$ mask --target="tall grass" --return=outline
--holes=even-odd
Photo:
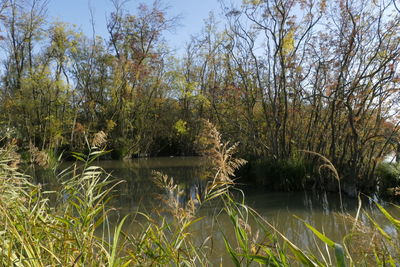
[[[128,236],[128,240],[131,248],[128,253],[131,257],[132,263],[143,266],[155,264],[168,265],[202,266],[211,265],[210,259],[206,256],[210,254],[211,248],[209,244],[211,237],[207,237],[203,240],[199,241],[193,238],[191,227],[203,219],[197,214],[201,207],[214,200],[223,199],[227,194],[234,183],[231,178],[235,169],[244,164],[244,160],[234,158],[233,155],[237,147],[237,144],[230,145],[222,142],[221,136],[214,126],[204,120],[204,128],[198,142],[199,150],[209,161],[208,183],[203,193],[190,198],[184,203],[180,201],[180,197],[183,193],[179,185],[175,184],[173,178],[160,173],[154,173],[155,183],[165,192],[161,197],[165,208],[162,213],[159,213],[156,219],[152,216],[142,214],[148,222],[142,225],[143,229],[140,234]],[[165,215],[166,212],[171,216],[172,220],[168,221]]]
[[[381,225],[366,211],[362,211],[362,203],[359,197],[359,207],[355,218],[344,212],[341,198],[340,198],[343,222],[354,225],[349,232],[344,236],[341,242],[335,242],[323,233],[323,229],[319,230],[300,218],[296,217],[309,231],[308,235],[314,235],[316,240],[317,253],[304,249],[300,249],[273,225],[251,208],[244,204],[244,200],[239,202],[227,195],[224,209],[229,216],[235,233],[236,246],[232,246],[228,238],[224,238],[227,250],[235,266],[249,266],[255,263],[268,266],[290,266],[294,265],[309,266],[400,266],[400,220],[396,218],[377,202],[371,200],[387,220],[386,226]],[[340,178],[336,170],[328,159],[318,154],[312,153],[322,158],[323,162],[322,168],[327,168],[332,171],[340,186]],[[369,221],[365,223],[359,219],[362,212]],[[255,222],[256,234],[249,225],[250,220]],[[400,206],[392,204],[396,209],[400,211]]]
[[[46,192],[38,185],[31,184],[29,177],[19,172],[14,168],[10,168],[9,164],[13,160],[7,150],[0,150],[0,193],[1,197],[0,210],[0,217],[3,218],[0,223],[1,242],[0,247],[0,265],[7,266],[66,266],[85,265],[96,266],[109,261],[111,248],[106,241],[95,234],[97,228],[104,222],[110,210],[105,207],[110,198],[110,193],[117,183],[111,181],[110,176],[104,176],[101,168],[86,164],[100,155],[101,151],[92,151],[89,155],[89,160],[79,169],[76,164],[73,168],[64,171],[61,175],[69,178],[62,182],[63,189],[58,195],[59,203],[50,205],[48,196],[57,192]]]
[[[217,212],[212,219],[218,226],[219,216],[229,216],[234,235],[229,235],[227,229],[220,228],[227,254],[232,262],[221,262],[224,266],[232,263],[236,266],[291,266],[295,265],[314,266],[396,266],[399,262],[400,248],[399,239],[400,221],[376,202],[377,207],[387,219],[395,233],[380,225],[366,212],[360,208],[355,217],[343,214],[343,218],[353,225],[351,232],[343,238],[342,242],[334,242],[321,231],[304,221],[305,227],[309,229],[309,234],[314,236],[320,252],[314,253],[300,248],[254,210],[245,204],[244,195],[238,198],[233,174],[235,170],[245,162],[234,157],[237,144],[224,143],[215,127],[208,122],[204,122],[204,130],[199,138],[198,145],[203,155],[208,158],[208,182],[204,192],[192,196],[186,201],[182,201],[182,190],[173,178],[160,173],[154,173],[154,181],[163,191],[159,198],[163,201],[162,209],[155,212],[139,212],[124,217],[115,226],[110,221],[110,214],[115,210],[108,205],[118,184],[122,182],[115,180],[102,169],[92,165],[95,159],[102,155],[103,151],[95,148],[90,150],[88,155],[75,153],[74,157],[82,164],[76,164],[60,173],[59,177],[62,189],[58,192],[47,192],[39,185],[33,184],[28,177],[17,170],[13,163],[16,159],[15,153],[8,149],[0,149],[0,224],[0,266],[209,266],[213,264],[209,256],[213,251],[212,242],[213,236],[206,236],[202,241],[194,238],[193,227],[204,219],[199,212],[205,205],[211,205],[216,201],[222,205],[221,212]],[[134,233],[124,232],[125,226],[128,222],[135,229]],[[369,223],[362,222],[359,218],[363,211],[369,219]],[[57,203],[50,203],[50,195],[56,195]]]

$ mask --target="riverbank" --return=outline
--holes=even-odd
[[[120,211],[121,204],[133,203],[127,199],[127,195],[152,195],[146,188],[155,190],[149,178],[143,177],[143,172],[136,172],[148,186],[138,183],[132,192],[132,171],[127,173],[131,179],[123,182],[115,177],[124,172],[124,168],[115,168],[110,177],[102,168],[86,164],[95,157],[101,155],[101,151],[93,151],[88,161],[82,163],[78,169],[70,168],[59,175],[60,187],[52,193],[45,193],[41,187],[30,183],[30,179],[7,165],[11,161],[2,149],[0,170],[1,180],[0,188],[2,199],[0,213],[5,220],[0,225],[2,236],[1,253],[9,251],[0,258],[5,265],[27,262],[36,266],[73,264],[77,266],[104,264],[119,266],[126,264],[187,265],[235,264],[239,266],[250,264],[263,264],[279,266],[295,264],[327,266],[334,264],[345,266],[349,264],[365,264],[397,262],[398,243],[390,240],[397,240],[396,223],[389,214],[398,215],[390,209],[377,208],[373,209],[364,208],[363,214],[355,202],[339,201],[325,195],[301,196],[296,193],[281,195],[262,195],[254,189],[242,188],[248,195],[246,202],[240,202],[243,197],[236,189],[231,179],[226,176],[227,166],[238,166],[228,161],[223,161],[216,170],[218,174],[211,174],[216,180],[208,184],[202,194],[193,194],[182,182],[195,175],[192,171],[187,170],[188,164],[179,164],[168,168],[165,163],[162,168],[167,172],[183,166],[182,177],[176,179],[160,173],[154,174],[160,191],[153,193],[160,195],[161,209],[142,211],[140,207],[147,202],[135,201],[136,206],[125,210],[129,217]],[[334,227],[340,236],[328,236],[329,227]],[[277,217],[272,216],[274,210],[273,205],[288,208],[279,210]],[[325,245],[332,247],[320,256],[318,251]],[[55,202],[50,207],[48,196],[55,194]],[[153,163],[147,162],[146,171],[156,167]],[[309,209],[300,214],[301,202]],[[324,236],[315,229],[326,229]],[[269,202],[263,213],[262,205]],[[369,242],[370,246],[364,247],[365,242]],[[110,199],[111,194],[115,195],[114,200]],[[371,207],[377,205],[371,200]],[[131,169],[139,170],[137,165]],[[385,217],[390,220],[383,223]],[[316,243],[318,236],[322,240]],[[152,159],[141,159],[146,162]],[[133,226],[134,232],[128,229]]]

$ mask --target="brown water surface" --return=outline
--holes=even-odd
[[[248,185],[240,185],[239,188],[244,192],[246,204],[255,209],[260,215],[271,223],[295,244],[302,248],[318,253],[316,246],[316,238],[299,218],[304,220],[336,242],[340,242],[346,234],[351,230],[352,223],[342,215],[355,216],[358,206],[358,200],[343,196],[343,210],[340,204],[339,194],[330,193],[298,192],[291,193],[285,192],[269,192],[267,188]],[[118,187],[118,191],[111,205],[118,210],[115,220],[127,214],[133,213],[139,210],[151,212],[162,207],[158,196],[167,193],[155,186],[152,178],[154,171],[162,172],[173,178],[176,183],[182,188],[183,194],[178,198],[182,204],[190,198],[202,192],[206,184],[203,173],[208,170],[204,165],[204,159],[197,157],[175,157],[171,158],[150,158],[136,159],[129,161],[102,161],[95,163],[102,167],[116,178],[126,180]],[[229,217],[222,215],[218,216],[218,221],[214,221],[214,216],[221,210],[221,206],[216,203],[202,208],[198,214],[205,217],[194,226],[193,230],[199,240],[203,240],[208,236],[212,235],[213,255],[210,256],[215,264],[222,261],[226,267],[229,261],[226,255],[222,232],[231,239],[234,235]],[[368,198],[363,198],[363,212],[359,219],[367,224],[369,220],[365,214],[367,212],[381,224],[387,232],[397,236],[395,231]],[[125,231],[135,232],[136,227],[132,222]],[[253,233],[257,231],[255,224],[251,224]],[[390,205],[386,205],[389,211],[396,212]]]

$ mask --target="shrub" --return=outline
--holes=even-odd
[[[378,180],[379,188],[380,193],[384,193],[388,188],[392,188],[400,186],[400,168],[399,164],[391,163],[380,163],[377,167],[375,173],[376,176]]]
[[[272,190],[293,191],[304,189],[313,172],[313,167],[302,158],[292,158],[287,160],[267,159],[260,159],[250,162],[247,170],[252,176],[256,177],[257,183],[263,184],[263,185]]]

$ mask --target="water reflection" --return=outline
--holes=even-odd
[[[140,206],[149,209],[159,205],[159,199],[157,196],[166,192],[156,186],[154,182],[154,172],[159,172],[173,178],[175,183],[179,186],[183,193],[179,196],[179,201],[183,204],[187,202],[189,198],[194,198],[203,191],[206,184],[204,177],[204,159],[197,157],[186,157],[184,158],[163,158],[137,159],[125,162],[115,161],[105,161],[99,162],[104,169],[118,179],[122,179],[126,181],[118,187],[118,193],[115,198],[113,204],[123,209],[127,212],[135,210]]]
[[[252,207],[262,216],[271,223],[291,240],[300,247],[316,252],[319,242],[314,236],[296,216],[309,223],[335,241],[341,243],[343,238],[351,229],[353,222],[345,213],[355,217],[358,206],[358,200],[343,196],[343,215],[338,194],[328,193],[299,192],[291,193],[268,192],[266,188],[242,185],[238,188],[243,191],[248,205]],[[102,161],[97,163],[118,179],[127,181],[118,187],[117,193],[111,205],[119,210],[118,218],[124,215],[142,209],[150,212],[161,205],[158,195],[168,194],[153,183],[153,172],[157,171],[174,178],[175,183],[179,185],[182,192],[177,198],[183,206],[190,198],[195,199],[197,194],[201,195],[205,188],[207,182],[205,178],[209,170],[205,165],[204,159],[195,157],[187,157],[183,158],[161,158],[139,159],[125,162],[121,161]],[[199,240],[203,240],[209,236],[213,236],[210,242],[213,248],[211,257],[217,264],[222,255],[226,255],[221,230],[231,239],[234,235],[230,220],[224,215],[218,215],[218,221],[213,220],[213,215],[218,214],[221,208],[218,203],[201,208],[199,215],[206,217],[195,225],[193,230],[199,238]],[[380,224],[395,238],[399,238],[398,234],[371,202],[368,198],[363,198],[363,209]],[[359,219],[366,224],[370,222],[364,212]],[[399,216],[399,211],[386,206],[395,216]],[[255,232],[257,228],[254,222],[249,224]],[[37,179],[47,181],[43,177]],[[242,195],[238,193],[238,198]]]
[[[297,245],[315,252],[319,242],[298,217],[312,225],[335,241],[341,243],[344,236],[350,231],[353,222],[348,217],[343,215],[339,195],[334,193],[297,192],[291,193],[283,192],[270,192],[265,188],[242,185],[238,188],[243,191],[246,198],[246,203],[254,209]],[[153,171],[159,171],[173,178],[184,192],[178,197],[182,205],[190,198],[194,198],[203,192],[207,182],[204,178],[208,170],[202,158],[173,158],[139,159],[128,162],[102,162],[101,165],[115,176],[127,180],[121,187],[119,193],[113,204],[121,209],[121,215],[137,210],[138,206],[145,207],[150,211],[160,205],[157,195],[166,193],[155,186],[151,178]],[[197,224],[195,230],[201,239],[213,235],[214,254],[223,253],[225,249],[221,233],[222,228],[228,236],[234,236],[229,219],[221,214],[218,219],[218,225],[212,218],[212,214],[218,213],[221,208],[217,202],[213,205],[204,208],[199,212],[206,217]],[[398,236],[395,231],[368,198],[363,198],[363,209],[377,221],[383,225],[388,232],[393,232],[394,236]],[[343,197],[343,209],[345,213],[354,217],[358,208],[358,199]],[[363,223],[368,224],[369,220],[365,214],[361,214],[360,219]],[[398,211],[389,208],[393,213]],[[239,198],[242,194],[237,194]],[[252,228],[257,228],[254,224]]]

